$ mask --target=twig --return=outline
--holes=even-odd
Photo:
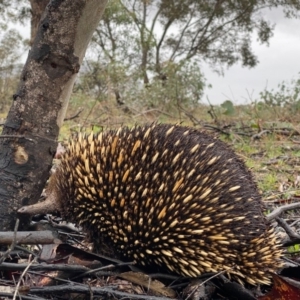
[[[206,283],[214,278],[219,276],[227,272],[229,270],[225,270],[221,271],[211,276],[205,280],[195,286],[190,293],[186,299],[187,300],[191,298],[191,297],[196,291],[199,287],[204,285]]]
[[[29,141],[34,142],[34,140],[30,138],[28,138],[22,135],[0,135],[0,138],[14,138],[21,139],[25,139]]]
[[[300,266],[300,262],[299,264],[298,262],[288,258],[285,256],[283,256],[282,259],[293,265]]]
[[[75,115],[74,115],[70,117],[65,118],[64,121],[66,121],[74,119],[78,117],[84,109],[79,110]]]
[[[300,202],[298,203],[293,203],[282,206],[277,208],[272,212],[268,215],[266,217],[269,221],[276,218],[278,216],[285,211],[290,210],[297,209],[295,208],[300,208]]]
[[[40,231],[34,232],[36,231],[18,232],[0,232],[0,244],[10,244],[14,242],[15,240],[19,244],[47,244],[60,243],[61,241],[54,235],[52,231],[48,230],[44,230],[46,231]],[[16,242],[14,245],[15,246]],[[0,262],[1,264],[1,259]]]
[[[225,131],[222,129],[218,127],[212,125],[206,124],[204,124],[203,127],[206,128],[212,129],[216,131],[217,132],[219,132],[228,136],[230,135],[230,133]]]
[[[291,240],[297,239],[300,240],[300,235],[296,234],[287,223],[285,220],[279,217],[276,217],[276,220],[280,226],[284,229]]]
[[[22,280],[30,267],[35,261],[35,259],[33,259],[24,270],[21,275],[19,279],[16,287],[15,290],[13,298],[13,300],[15,300],[19,291],[20,285]],[[31,256],[28,258],[31,259]]]
[[[191,114],[187,112],[182,109],[187,117],[191,120],[194,126],[199,125],[201,125],[201,122],[195,117]]]
[[[207,112],[208,112],[215,123],[218,124],[219,122],[217,116],[215,112],[214,107],[209,100],[208,96],[207,99],[207,100],[209,104],[210,108]]]
[[[77,273],[86,272],[90,270],[92,269],[80,265],[76,265],[56,264],[47,264],[49,265],[41,264],[35,264],[30,266],[30,270],[39,271],[60,271]],[[3,271],[22,271],[27,268],[28,264],[10,263],[3,262],[0,266],[0,270]]]
[[[133,117],[135,118],[139,116],[144,115],[151,112],[157,112],[161,114],[165,115],[173,119],[175,118],[174,116],[170,114],[159,109],[149,109],[151,110],[147,110],[140,113],[135,114]]]
[[[171,298],[151,296],[149,295],[139,295],[128,293],[118,291],[113,289],[114,288],[103,287],[97,288],[91,287],[91,288],[86,285],[84,286],[80,286],[76,284],[77,285],[68,285],[50,286],[46,286],[39,288],[31,288],[30,291],[31,294],[46,294],[59,293],[61,292],[66,293],[70,292],[71,293],[77,293],[86,294],[90,293],[90,288],[95,296],[98,295],[114,295],[115,299],[126,298],[132,299],[151,300],[170,300]]]
[[[90,300],[93,300],[94,298],[93,292],[91,287],[90,283],[88,283],[90,298]]]
[[[127,263],[122,263],[114,265],[115,264],[112,264],[98,268],[94,269],[88,271],[71,278],[73,280],[83,277],[84,277],[91,274],[96,273],[100,271],[105,270],[112,268],[117,268],[119,267],[132,265],[135,263],[133,262],[125,262]]]
[[[291,240],[287,238],[288,239],[284,239],[282,243],[282,246],[285,247],[293,246],[299,244],[300,244],[300,239],[295,239]]]
[[[12,251],[14,250],[17,240],[17,232],[19,224],[19,220],[17,217],[14,230],[13,234],[13,238],[11,242],[11,246],[8,249],[0,259],[0,264],[4,262],[4,261],[8,256],[11,252]]]
[[[235,132],[236,135],[250,137],[253,135],[251,133],[239,132]]]
[[[27,296],[22,294],[22,297],[21,295],[20,299],[25,300],[48,300],[45,298],[43,298],[35,296],[31,297],[33,296]],[[5,297],[5,299],[10,299],[13,295],[14,294],[4,292],[0,292],[0,297]]]
[[[256,134],[252,135],[251,139],[253,140],[256,139],[260,139],[262,135],[267,134],[272,132],[269,130],[262,130],[262,131]]]

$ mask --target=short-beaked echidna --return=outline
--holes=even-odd
[[[79,134],[71,140],[58,168],[50,180],[50,189],[48,197],[45,202],[21,208],[21,213],[59,210],[66,219],[81,225],[96,239],[101,237],[106,239],[119,252],[120,256],[128,261],[134,261],[141,266],[155,266],[160,270],[190,277],[196,277],[203,273],[225,271],[238,281],[253,284],[270,284],[269,271],[275,271],[280,265],[281,251],[277,237],[263,215],[261,198],[250,172],[240,158],[223,142],[203,132],[190,128],[174,125],[153,124],[142,127],[135,126],[131,129],[126,127],[97,134],[83,135]]]

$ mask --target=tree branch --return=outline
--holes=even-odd
[[[56,244],[61,242],[58,238],[58,237],[54,235],[52,231],[47,230],[45,231],[31,231],[17,232],[15,237],[14,232],[0,232],[0,245],[5,245],[12,244],[15,238],[16,242],[16,244],[26,244],[30,245],[43,244]]]

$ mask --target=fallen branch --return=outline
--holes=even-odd
[[[60,271],[76,273],[86,272],[92,270],[88,268],[80,265],[76,265],[58,264],[33,264],[29,266],[29,270],[40,271]],[[0,266],[0,271],[24,271],[27,267],[28,269],[28,264],[9,263],[3,262]]]
[[[80,285],[79,286],[77,282],[76,285],[71,285],[49,286],[44,286],[40,288],[30,288],[29,294],[41,294],[64,293],[78,293],[90,295],[88,294],[92,293],[94,297],[96,295],[105,295],[103,296],[114,295],[115,299],[126,298],[130,299],[157,300],[170,300],[171,298],[151,296],[147,295],[137,295],[129,293],[121,292],[111,288],[105,287],[96,288],[85,285]]]
[[[295,208],[300,208],[300,202],[296,203],[294,203],[285,205],[277,208],[272,212],[268,215],[266,217],[269,221],[274,219],[278,216],[285,211],[290,210],[297,209]]]
[[[300,235],[293,231],[292,229],[285,220],[279,217],[276,217],[276,220],[280,226],[284,229],[288,236],[289,236],[290,240],[298,240],[299,242],[300,238]]]
[[[62,242],[55,236],[55,235],[52,231],[46,230],[44,231],[31,231],[17,232],[15,237],[15,232],[0,232],[0,245],[12,244],[15,238],[17,244],[26,244],[30,245],[43,244],[57,244]]]
[[[38,297],[26,296],[22,293],[22,295],[21,293],[19,299],[26,300],[48,300],[45,298]],[[13,296],[13,294],[11,293],[4,292],[0,292],[0,297],[5,297],[5,299],[11,299]]]
[[[271,133],[271,131],[269,130],[264,130],[260,131],[260,132],[253,135],[252,135],[251,139],[253,140],[258,139],[260,139],[263,135]]]

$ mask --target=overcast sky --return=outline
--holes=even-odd
[[[276,89],[277,85],[284,81],[289,82],[293,79],[300,78],[299,74],[300,70],[300,19],[285,19],[281,10],[266,12],[268,18],[271,22],[276,24],[273,37],[271,38],[269,46],[261,45],[254,40],[253,49],[258,56],[259,64],[253,69],[243,68],[239,65],[236,65],[227,70],[226,68],[224,77],[218,75],[212,72],[208,66],[204,66],[203,71],[207,79],[207,82],[213,85],[212,89],[206,91],[203,101],[207,103],[206,96],[212,104],[219,104],[228,99],[240,104],[249,103],[253,100],[259,100],[259,92],[263,91],[267,86],[269,90],[273,88]]]

